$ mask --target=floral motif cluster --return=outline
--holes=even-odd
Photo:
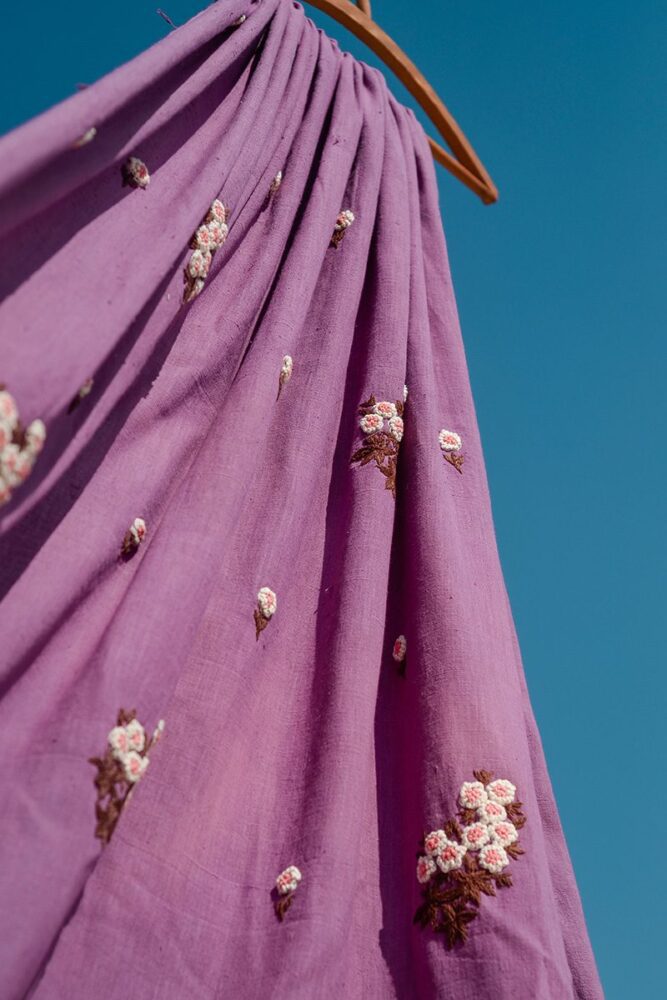
[[[489,771],[474,771],[474,782],[463,782],[460,790],[458,816],[425,836],[418,855],[417,879],[423,886],[423,900],[414,917],[414,922],[443,934],[447,948],[466,941],[468,934],[468,924],[478,916],[482,895],[495,896],[497,888],[512,887],[512,875],[506,870],[510,862],[524,853],[519,843],[519,831],[526,822],[521,803],[516,798],[516,787],[506,779],[495,779]]]
[[[185,279],[184,302],[189,302],[201,293],[210,270],[213,255],[225,242],[228,234],[227,217],[227,210],[223,203],[216,198],[212,204],[203,223],[196,231],[191,241],[190,246],[193,251],[185,268]]]
[[[9,502],[13,494],[13,490],[24,482],[31,473],[37,457],[42,450],[46,436],[46,427],[41,419],[34,420],[24,429],[21,424],[16,400],[4,386],[0,384],[0,507]]]
[[[276,886],[277,896],[274,906],[276,914],[281,922],[290,906],[291,906],[294,894],[302,879],[302,875],[300,871],[297,867],[292,865],[287,868],[280,874],[276,880]]]
[[[399,447],[403,437],[404,429],[403,415],[404,409],[404,402],[376,401],[375,395],[371,395],[359,408],[360,417],[359,426],[365,437],[364,445],[351,456],[351,463],[358,463],[363,466],[373,462],[385,477],[385,487],[396,497],[396,478]]]
[[[261,632],[266,628],[277,609],[277,598],[275,592],[268,587],[262,587],[257,594],[257,606],[254,611],[254,618],[256,629],[256,639],[258,639]]]
[[[331,247],[338,247],[343,239],[347,231],[355,220],[355,216],[351,210],[345,209],[340,212],[337,218],[331,240]]]
[[[133,788],[144,774],[149,764],[148,752],[159,739],[164,729],[164,721],[160,720],[149,741],[143,727],[136,717],[136,712],[120,709],[116,726],[109,732],[104,757],[92,757],[88,761],[98,769],[94,783],[97,791],[95,836],[105,843],[109,841],[124,808],[129,800]]]

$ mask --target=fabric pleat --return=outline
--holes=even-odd
[[[242,25],[236,4],[220,0],[135,60],[0,141],[0,374],[25,420],[44,419],[48,439],[31,475],[0,513],[0,802],[0,995],[3,999],[242,998],[445,998],[452,1000],[594,1000],[602,995],[530,704],[496,547],[486,478],[442,230],[433,161],[416,117],[392,98],[380,73],[346,55],[289,0],[248,0]],[[526,854],[512,863],[513,887],[484,900],[465,944],[446,950],[442,937],[412,924],[420,898],[414,859],[422,836],[455,814],[459,787],[481,767],[515,783],[528,821],[520,836]],[[149,729],[164,717],[166,730],[107,847],[96,840],[92,756],[101,754],[120,707],[133,708]],[[369,397],[400,401],[408,385],[395,501],[377,467],[349,461],[361,442],[358,407]],[[215,255],[203,292],[189,305],[182,302],[189,242],[215,197],[229,208],[229,237]],[[280,871],[294,863],[304,875],[284,922],[277,921],[270,892]],[[442,427],[462,435],[463,474],[444,461],[437,438]],[[262,586],[277,593],[278,609],[257,639],[252,615]],[[130,154],[146,162],[152,178],[146,191],[122,185],[122,167]],[[136,516],[146,519],[147,537],[131,559],[118,559],[123,537]],[[405,677],[398,674],[391,645],[401,633],[408,641]],[[342,209],[356,216],[338,247],[329,244]],[[277,394],[283,356],[293,357],[293,375]],[[74,410],[69,403],[88,377],[94,388]]]

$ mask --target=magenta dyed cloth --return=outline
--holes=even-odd
[[[263,0],[242,5],[225,1],[213,5],[142,56],[0,141],[1,375],[26,421],[41,417],[49,435],[32,475],[1,511],[0,920],[0,996],[81,999],[446,998],[450,1000],[594,1000],[601,992],[531,709],[495,544],[487,486],[439,213],[433,161],[415,116],[391,98],[381,74],[350,58],[287,0]],[[455,814],[460,785],[484,768],[516,784],[527,818],[511,887],[483,899],[466,943],[447,950],[443,937],[412,924],[421,896],[414,869],[419,840]],[[107,847],[96,841],[92,755],[101,754],[120,707],[134,708],[149,730],[164,717],[166,730]],[[370,396],[401,401],[409,385],[395,502],[378,467],[349,461],[363,440],[357,407]],[[216,196],[230,208],[229,233],[198,299],[181,304],[189,241]],[[277,875],[290,864],[304,874],[284,923],[277,920],[271,893]],[[262,585],[277,592],[277,611],[257,640],[253,614]],[[122,166],[130,154],[144,160],[152,177],[146,191],[122,185]],[[462,435],[463,473],[444,460],[437,436],[443,427]],[[148,535],[133,557],[118,561],[122,538],[135,517],[145,518]],[[338,248],[329,245],[341,209],[356,215]],[[405,677],[391,657],[394,640],[403,633],[408,645]],[[283,356],[294,358],[294,374],[276,398]],[[71,413],[68,404],[89,376],[94,389]],[[269,198],[270,183],[280,169],[283,185]],[[76,140],[94,126],[94,139],[74,149]]]

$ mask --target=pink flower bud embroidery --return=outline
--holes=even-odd
[[[14,489],[22,484],[29,476],[37,458],[43,448],[46,436],[46,427],[41,419],[35,419],[24,430],[21,424],[18,407],[14,398],[4,385],[0,385],[0,508],[11,500]]]
[[[275,912],[281,922],[292,903],[293,895],[302,879],[301,871],[295,866],[289,866],[276,878],[276,884],[277,898],[275,904]]]
[[[283,388],[289,381],[292,375],[293,369],[293,360],[290,355],[285,355],[283,359],[279,377],[279,384],[277,398],[279,399]]]
[[[464,456],[458,453],[462,446],[462,441],[460,436],[455,432],[444,429],[440,431],[439,438],[440,447],[443,454],[443,458],[448,462],[461,474],[464,460]]]
[[[363,444],[351,457],[351,463],[363,466],[373,462],[385,478],[385,488],[391,491],[393,497],[396,497],[396,478],[399,447],[403,437],[404,427],[403,421],[404,405],[402,401],[391,402],[386,400],[376,401],[375,395],[371,395],[359,408],[360,417],[359,426],[366,438]]]
[[[138,517],[134,519],[130,527],[124,537],[121,552],[122,557],[128,558],[135,554],[141,544],[146,537],[147,529],[146,523],[143,518]]]
[[[256,639],[258,639],[260,634],[268,624],[277,609],[277,598],[275,593],[268,587],[262,587],[259,591],[257,597],[257,606],[254,611],[254,617],[256,628]]]
[[[404,635],[399,635],[393,644],[392,654],[394,661],[399,664],[398,672],[400,676],[405,676],[406,664],[407,641]]]
[[[494,779],[490,771],[474,771],[474,782],[464,782],[460,788],[458,816],[445,822],[442,827],[424,836],[417,867],[417,880],[422,886],[422,901],[413,920],[424,929],[430,927],[442,933],[447,949],[467,940],[470,923],[479,916],[482,898],[496,896],[496,889],[512,887],[512,876],[507,870],[511,860],[517,860],[524,852],[518,842],[519,832],[526,822],[514,785],[505,779]],[[498,809],[504,814],[501,819],[496,818]]]
[[[130,156],[125,162],[122,167],[123,183],[134,188],[146,189],[150,182],[150,175],[147,166],[143,161],[136,157]]]
[[[343,239],[347,231],[355,220],[355,216],[351,210],[345,209],[340,212],[337,218],[330,244],[333,247],[338,247]]]
[[[137,782],[143,777],[149,764],[148,752],[155,744],[164,727],[163,720],[159,723],[151,739],[147,739],[145,729],[137,719],[135,711],[121,709],[118,714],[117,723],[108,734],[106,750],[102,756],[90,758],[89,762],[96,767],[95,787],[97,792],[95,836],[107,844]]]

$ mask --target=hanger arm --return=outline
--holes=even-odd
[[[451,153],[430,137],[429,142],[434,158],[460,181],[478,195],[485,205],[493,203],[499,198],[497,189],[471,145],[453,117],[423,75],[399,47],[370,17],[370,0],[358,0],[358,8],[348,0],[304,0],[309,4],[336,20],[369,47],[392,71],[420,105],[452,151]]]

